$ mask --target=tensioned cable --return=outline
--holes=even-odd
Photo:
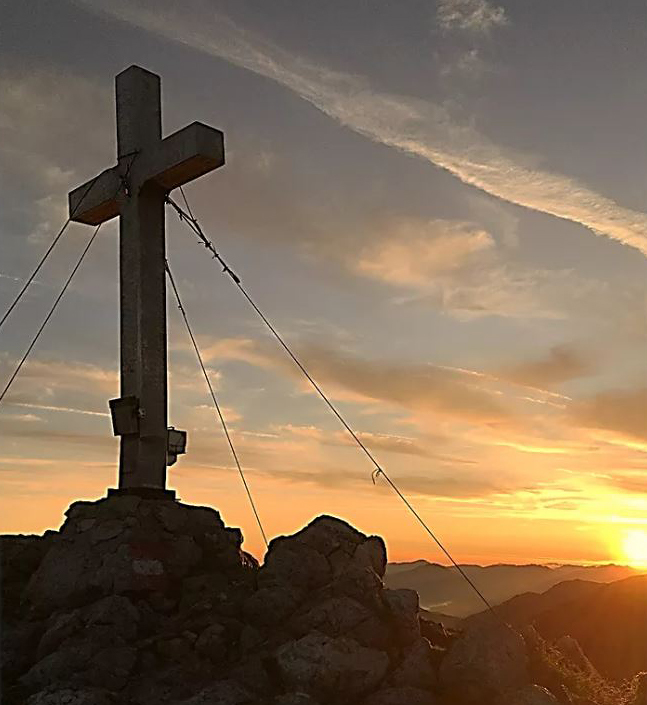
[[[1,404],[12,384],[19,373],[23,365],[55,311],[59,303],[66,291],[69,285],[84,259],[89,249],[96,237],[102,225],[99,224],[83,250],[76,264],[71,272],[36,334],[27,349],[19,363],[9,379],[0,396],[0,404]]]
[[[270,547],[258,512],[236,451],[223,414],[203,361],[202,357],[183,305],[173,276],[167,260],[165,264],[166,271],[180,311],[193,346],[201,369],[209,390],[212,399],[237,468],[246,492],[247,496],[266,547]]]
[[[32,282],[59,241],[69,225],[74,215],[85,199],[99,176],[97,176],[89,183],[87,188],[74,210],[67,219],[44,254],[36,267],[28,278],[15,298],[0,320],[0,329],[19,302]]]
[[[10,378],[6,386],[0,395],[0,403],[1,403],[24,363],[50,319],[75,274],[82,262],[88,250],[98,233],[102,223],[100,223],[95,230],[49,312],[17,367]],[[46,255],[28,281],[19,295],[3,318],[2,323],[9,314],[33,279],[44,260],[60,237],[85,198],[100,175],[97,175],[88,185],[79,202],[69,217],[54,243],[50,247]],[[136,150],[130,153],[122,156],[131,158],[124,174],[120,175],[120,183],[114,195],[115,199],[122,188],[129,192],[128,177],[140,151]]]
[[[260,318],[328,407],[340,422],[358,446],[369,459],[375,468],[372,474],[373,481],[381,475],[431,538],[496,619],[500,619],[494,608],[462,568],[408,500],[380,465],[362,441],[311,375],[274,326],[264,314],[247,291],[239,278],[218,252],[213,244],[205,235],[196,218],[191,213],[183,210],[177,203],[167,196],[166,202],[174,208],[180,220],[189,226],[222,267],[222,271],[228,275]],[[189,212],[186,196],[182,193]]]

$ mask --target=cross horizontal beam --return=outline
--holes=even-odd
[[[153,149],[122,157],[119,164],[100,173],[97,177],[73,190],[69,195],[69,213],[72,221],[92,225],[96,225],[119,215],[120,210],[118,194],[124,180],[129,190],[138,190],[145,184],[152,181],[167,192],[199,177],[223,165],[225,161],[224,152],[224,136],[221,131],[199,122],[195,122],[161,140]]]

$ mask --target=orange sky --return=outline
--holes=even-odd
[[[185,190],[203,228],[370,449],[460,562],[639,562],[647,514],[647,366],[647,228],[643,118],[647,103],[639,90],[647,47],[634,30],[646,21],[645,10],[591,0],[577,45],[562,38],[584,20],[570,3],[508,4],[499,12],[474,16],[437,14],[433,3],[405,11],[396,3],[359,4],[255,5],[187,0],[179,17],[171,0],[60,1],[34,12],[16,2],[0,44],[0,313],[6,309],[66,218],[68,191],[115,163],[114,75],[133,62],[162,75],[165,135],[197,119],[224,130],[228,163]],[[236,290],[171,212],[166,220],[169,260],[269,535],[293,532],[319,513],[332,513],[387,539],[391,560],[444,558],[388,488],[371,484],[371,467],[263,329]],[[117,460],[106,400],[118,396],[117,234],[114,222],[106,224],[53,318],[0,408],[0,532],[38,532],[60,526],[64,509],[76,497],[97,498],[115,483]],[[170,423],[189,432],[189,452],[169,472],[182,500],[218,507],[229,524],[243,527],[249,551],[261,554],[259,535],[174,304],[169,307]],[[90,233],[76,224],[69,230],[0,334],[0,380],[8,380]]]

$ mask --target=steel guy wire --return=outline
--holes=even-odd
[[[268,541],[250,489],[245,476],[223,414],[210,379],[204,364],[203,359],[183,305],[173,276],[167,259],[165,264],[166,272],[177,302],[178,307],[183,319],[212,399],[237,468],[261,534],[266,547],[269,547]]]
[[[90,247],[94,241],[102,225],[99,224],[83,250],[76,264],[72,270],[65,283],[55,300],[51,308],[14,371],[10,377],[0,396],[0,404],[1,404],[14,381],[39,338],[55,311],[59,303],[66,291],[69,285],[84,259]]]
[[[82,253],[47,315],[18,365],[0,395],[0,404],[1,404],[27,358],[56,309],[94,240],[100,230],[102,222],[96,228]],[[28,281],[10,309],[3,318],[2,323],[9,314],[35,276],[38,270],[60,237],[85,198],[98,178],[98,176],[92,179],[77,205],[43,259]],[[127,166],[125,174],[121,176],[120,184],[115,193],[115,198],[123,187],[128,190],[127,178],[139,152],[134,150],[133,152],[123,156],[132,157]]]
[[[212,242],[206,237],[197,219],[193,216],[184,193],[181,192],[187,206],[187,211],[183,210],[174,200],[167,196],[167,202],[176,212],[180,220],[187,224],[222,267],[222,271],[230,277],[253,309],[321,398],[343,426],[358,446],[368,458],[375,468],[372,474],[373,483],[381,475],[429,536],[436,544],[458,572],[497,620],[502,621],[492,605],[453,557],[449,551],[430,528],[417,511],[377,461],[369,450],[311,375],[274,326],[264,314],[243,285],[240,279],[230,267],[216,249]]]
[[[21,289],[0,320],[0,329],[20,301],[42,267],[68,227],[74,215],[80,207],[92,188],[98,176],[91,181],[74,210],[67,219],[44,254],[36,267],[26,281]]]

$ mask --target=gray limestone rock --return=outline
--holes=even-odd
[[[410,648],[401,662],[394,670],[390,680],[395,686],[411,686],[427,690],[437,687],[437,674],[433,664],[434,659],[432,647],[427,639],[420,637]]]
[[[461,698],[467,703],[479,704],[488,698],[496,698],[513,689],[518,688],[529,682],[525,644],[523,638],[509,627],[505,627],[496,623],[476,625],[469,630],[451,646],[440,667],[439,678],[442,689],[449,697]]]
[[[263,586],[269,586],[282,583],[298,589],[307,590],[320,587],[330,581],[332,575],[330,566],[325,556],[314,548],[306,544],[281,537],[272,541],[263,568],[259,577],[259,583]]]
[[[636,692],[634,698],[630,705],[647,705],[647,673],[643,672],[635,676]]]
[[[438,655],[420,635],[417,594],[406,590],[385,590],[382,581],[387,559],[384,544],[379,537],[368,537],[337,518],[320,517],[293,536],[273,540],[262,568],[241,549],[242,536],[237,529],[226,529],[217,511],[168,501],[116,495],[97,502],[78,502],[70,507],[64,527],[34,548],[30,570],[15,576],[17,621],[10,626],[26,654],[24,662],[11,661],[12,686],[18,681],[30,705],[111,705],[129,698],[132,705],[151,705],[158,702],[191,705],[355,705],[366,699],[370,705],[432,704]],[[31,542],[15,543],[15,550],[31,550]]]
[[[333,638],[314,632],[300,639],[288,642],[277,650],[276,661],[283,680],[290,687],[323,699],[339,697],[350,699],[365,695],[377,686],[385,676],[389,665],[388,656],[383,652],[361,646],[351,639],[343,638]]]
[[[59,647],[62,643],[82,629],[83,625],[83,621],[78,610],[71,613],[54,614],[49,621],[47,629],[41,638],[38,645],[36,654],[39,661]]]
[[[564,634],[554,643],[558,650],[567,658],[570,663],[580,670],[586,673],[594,673],[596,670],[588,658],[585,654],[577,640],[570,636]]]
[[[419,595],[413,590],[401,588],[403,589],[383,589],[381,595],[390,619],[394,636],[397,641],[406,644],[416,641],[420,637],[419,604]]]
[[[280,584],[267,587],[261,587],[246,600],[243,607],[243,614],[246,620],[259,627],[269,628],[281,624],[291,616],[296,610],[302,597],[301,593],[293,589],[288,585]]]
[[[558,700],[546,689],[537,685],[527,685],[520,689],[508,692],[504,694],[496,701],[496,705],[558,705]]]
[[[119,595],[110,595],[81,610],[79,614],[86,627],[101,626],[108,627],[119,637],[127,641],[134,639],[137,634],[140,617],[139,611],[127,597]]]
[[[296,693],[291,693],[278,696],[273,701],[273,705],[318,705],[317,701],[307,694],[298,692]]]
[[[312,631],[318,631],[332,637],[347,636],[352,638],[362,645],[385,649],[388,647],[389,634],[387,626],[365,606],[351,597],[343,595],[324,599],[313,604],[309,603],[307,607],[296,614],[287,622],[286,629],[298,638]]]
[[[192,507],[171,501],[145,500],[132,496],[117,495],[95,502],[76,502],[66,511],[67,518],[58,540],[48,542],[46,553],[30,577],[24,596],[37,614],[46,614],[83,605],[102,597],[116,594],[153,593],[167,594],[183,578],[208,559],[211,566],[226,572],[254,571],[253,563],[244,557],[240,548],[242,536],[237,529],[226,529],[217,511],[202,507]]]
[[[258,701],[255,695],[242,685],[232,680],[227,680],[216,683],[187,700],[182,701],[181,705],[256,705]]]
[[[429,691],[409,686],[398,686],[382,689],[372,694],[362,702],[362,705],[435,705],[439,702]]]
[[[201,655],[213,662],[217,662],[223,659],[226,653],[225,631],[225,627],[217,622],[204,629],[195,642],[195,650]]]
[[[81,689],[81,690],[65,688],[61,690],[54,690],[48,689],[34,695],[27,701],[26,705],[112,705],[117,702],[113,695],[102,689]]]

